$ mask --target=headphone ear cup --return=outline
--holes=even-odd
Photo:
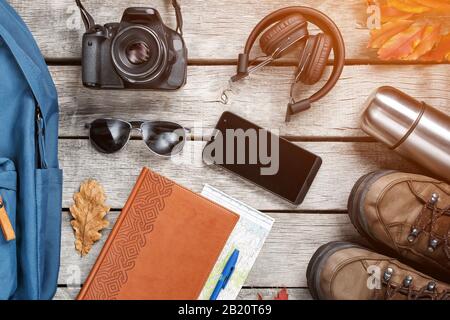
[[[326,34],[320,33],[311,37],[307,40],[312,44],[305,46],[304,52],[301,53],[301,57],[306,57],[300,59],[299,68],[299,73],[297,77],[301,82],[308,85],[312,85],[317,83],[321,78],[324,72],[333,47],[333,42],[332,37]],[[306,59],[306,61],[301,61]]]
[[[307,69],[309,68],[309,61],[310,61],[312,57],[312,53],[315,45],[315,36],[311,36],[303,43],[302,43],[299,49],[300,54],[299,59],[295,82],[299,81],[304,82],[305,77]]]
[[[263,52],[268,56],[270,56],[274,54],[276,50],[282,48],[286,49],[299,41],[304,38],[308,35],[307,22],[305,18],[300,14],[295,14],[287,17],[281,20],[271,27],[261,36],[260,41],[260,46]]]

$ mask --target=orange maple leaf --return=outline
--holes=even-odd
[[[393,21],[390,21],[384,24],[381,29],[375,29],[370,32],[372,37],[368,47],[372,48],[379,48],[391,38],[397,34],[405,30],[413,24],[413,21],[407,20],[397,20]]]
[[[419,44],[425,28],[424,26],[413,25],[406,30],[397,34],[391,38],[385,43],[383,45],[378,52],[380,59],[385,60],[396,59],[400,58],[400,59],[408,57],[416,48]]]
[[[407,20],[413,16],[413,14],[404,12],[392,7],[390,7],[386,4],[380,6],[381,18],[381,22],[384,23],[397,20]]]
[[[283,289],[279,291],[277,295],[275,296],[273,300],[289,300],[289,296],[288,292],[286,288],[283,288]],[[264,300],[262,295],[259,292],[257,295],[258,300]]]
[[[442,37],[442,39],[438,45],[432,50],[423,56],[422,55],[421,60],[426,61],[432,61],[441,62],[445,60],[450,61],[450,34],[447,35]]]
[[[283,288],[277,295],[274,299],[275,300],[288,300],[289,298],[288,292],[286,288]]]
[[[410,0],[387,0],[387,5],[396,9],[403,12],[409,13],[418,14],[430,11],[431,9],[430,7],[421,5],[417,2]]]
[[[413,53],[406,57],[406,60],[417,60],[424,55],[429,52],[434,48],[436,44],[440,42],[441,38],[440,29],[440,25],[436,25],[432,26],[427,26],[424,31],[423,35],[419,43],[415,49]]]
[[[432,10],[441,10],[443,11],[450,10],[450,1],[440,0],[414,0],[414,2],[418,3],[431,9]]]
[[[385,60],[395,60],[393,59],[432,61],[441,62],[445,60],[450,61],[450,0],[368,0],[368,5],[378,4],[380,7],[382,25],[380,29],[371,30],[371,39],[368,46],[369,48],[378,49],[378,55],[380,59]]]

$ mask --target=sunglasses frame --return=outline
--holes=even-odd
[[[89,129],[89,139],[91,143],[96,149],[102,153],[107,154],[112,154],[121,152],[128,144],[131,139],[132,134],[133,130],[138,131],[143,139],[143,128],[142,130],[143,124],[159,122],[156,120],[152,121],[148,120],[132,121],[128,121],[118,118],[98,118],[91,122],[86,124],[84,128]],[[128,125],[130,128],[127,139],[126,143],[118,150],[116,152],[110,153],[105,152],[99,149],[94,142],[91,136],[91,128],[93,123],[98,120],[118,121]],[[163,155],[158,153],[153,150],[144,142],[145,146],[155,155],[162,158],[170,158],[179,154],[183,151],[187,138],[186,133],[190,133],[192,130],[183,126],[178,123],[169,121],[161,121],[179,126],[183,131],[183,142],[182,146],[179,151],[170,155]]]

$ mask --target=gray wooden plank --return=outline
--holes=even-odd
[[[306,142],[297,144],[323,157],[323,165],[304,202],[300,207],[296,207],[216,166],[207,166],[202,161],[202,149],[205,143],[200,141],[188,142],[182,155],[171,159],[162,159],[153,155],[141,140],[133,140],[119,153],[111,155],[101,154],[94,150],[88,140],[74,140],[60,140],[60,154],[61,166],[64,170],[64,194],[63,207],[68,208],[72,202],[72,194],[76,191],[83,180],[89,178],[95,178],[105,186],[109,205],[115,208],[122,208],[139,174],[142,167],[147,166],[194,191],[199,192],[205,183],[209,183],[234,197],[262,210],[346,210],[347,199],[352,187],[359,177],[377,169],[391,169],[415,172],[422,172],[418,167],[403,159],[392,151],[378,143],[358,142],[347,143],[341,142]]]
[[[306,287],[306,270],[308,262],[317,248],[330,241],[344,241],[359,240],[357,233],[346,214],[317,214],[307,213],[301,214],[279,213],[271,213],[270,215],[275,218],[276,222],[266,242],[264,247],[253,268],[246,283],[246,287],[295,287],[299,288]],[[94,245],[90,253],[82,259],[74,248],[74,237],[70,222],[70,216],[68,212],[63,212],[61,261],[59,279],[58,284],[78,289],[80,284],[84,282],[110,232],[111,228],[118,217],[118,212],[112,212],[107,216],[111,222],[110,226],[103,233],[102,239]]]
[[[274,300],[282,288],[259,289],[255,288],[243,288],[240,293],[238,297],[239,300],[259,300],[259,296],[261,296],[263,300]],[[311,300],[312,298],[307,288],[288,288],[287,291],[289,300]]]
[[[278,293],[282,288],[261,289],[253,288],[243,288],[238,296],[238,300],[258,300],[260,294],[263,300],[272,300],[276,297]],[[69,288],[63,287],[58,288],[54,297],[54,300],[74,300],[79,292],[79,288],[75,287]],[[312,299],[308,289],[304,288],[289,288],[288,290],[289,300],[308,300]]]
[[[267,1],[247,0],[243,1],[193,0],[181,0],[185,23],[185,38],[188,46],[191,59],[236,59],[238,54],[243,50],[244,43],[248,35],[257,22],[267,14],[279,8],[296,4],[288,0]],[[49,58],[77,58],[81,56],[81,37],[84,31],[81,22],[79,13],[72,0],[9,0],[23,18],[35,36],[45,56]],[[359,0],[351,0],[341,1],[337,6],[335,1],[323,0],[303,0],[300,5],[311,6],[323,11],[331,16],[342,30],[344,36],[347,40],[347,51],[348,58],[359,59],[369,59],[375,54],[366,48],[370,34],[366,28],[366,7],[364,2]],[[99,0],[84,1],[86,6],[99,24],[119,21],[125,8],[131,6],[153,6],[159,9],[165,21],[171,26],[175,25],[174,13],[169,1],[157,0],[150,2],[142,0],[130,0],[126,1],[114,0],[106,2]]]
[[[310,110],[293,118],[287,125],[284,120],[293,68],[267,68],[238,85],[233,86],[234,92],[229,94],[231,100],[227,106],[219,102],[221,94],[234,70],[233,66],[193,66],[189,68],[188,86],[177,92],[127,91],[93,91],[82,87],[80,68],[75,66],[50,67],[59,92],[61,108],[60,136],[87,136],[84,124],[100,117],[118,117],[126,119],[165,119],[179,122],[186,126],[204,128],[195,132],[198,135],[208,135],[222,113],[227,110],[237,113],[263,127],[278,130],[281,135],[308,137],[332,137],[359,138],[367,136],[359,129],[359,119],[363,104],[373,90],[382,85],[392,85],[450,114],[450,93],[447,89],[450,84],[449,76],[450,65],[439,66],[399,66],[395,68],[388,66],[348,66],[334,91]],[[308,97],[317,87],[303,86],[299,85],[298,97]]]
[[[57,290],[53,298],[53,300],[61,301],[64,300],[75,300],[80,290],[79,287],[73,287],[69,288],[63,287],[59,287],[61,288],[57,288]]]

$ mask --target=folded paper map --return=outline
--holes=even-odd
[[[238,261],[234,272],[226,288],[220,294],[218,300],[231,300],[236,299],[250,272],[255,262],[274,223],[274,219],[239,201],[232,198],[226,194],[206,184],[201,194],[208,199],[239,215],[240,218],[218,259],[208,280],[199,297],[200,300],[208,300],[212,293],[221,275],[223,269],[234,249],[238,249],[240,253]]]

